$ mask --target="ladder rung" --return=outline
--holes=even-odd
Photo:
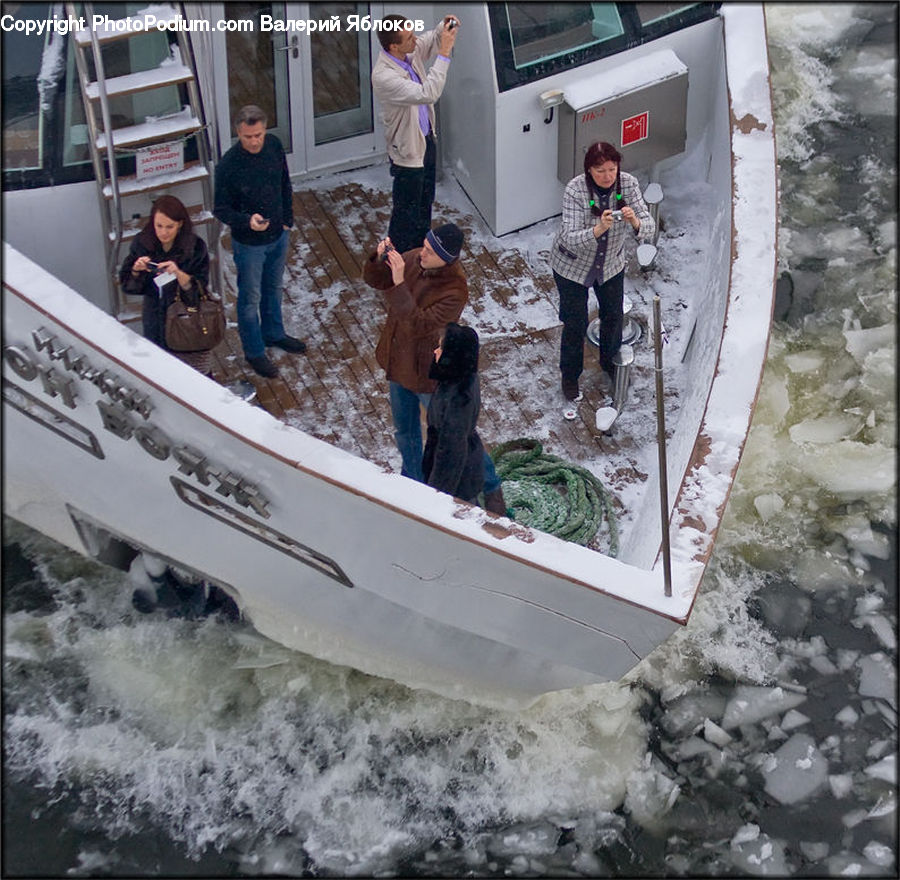
[[[144,12],[153,14],[155,18],[154,28],[148,30],[145,26],[146,16],[133,16],[116,19],[110,18],[110,26],[94,28],[99,44],[106,44],[117,40],[126,39],[155,31],[159,23],[173,21],[180,17],[180,13],[173,7],[167,7],[161,4],[155,4],[152,8],[148,7]],[[73,32],[76,42],[81,48],[91,44],[91,28],[83,28]],[[135,21],[140,21],[140,27],[135,27]]]
[[[208,177],[209,173],[207,168],[200,164],[194,164],[183,169],[182,171],[148,177],[138,180],[136,176],[119,177],[119,193],[123,196],[127,196],[197,181]],[[107,183],[103,188],[103,194],[106,199],[113,198],[112,187]]]
[[[113,146],[122,148],[155,142],[162,142],[170,138],[195,132],[202,128],[201,122],[192,115],[188,106],[180,113],[131,126],[115,129],[112,133]],[[107,133],[100,133],[97,138],[96,145],[98,150],[107,150]]]
[[[123,223],[123,230],[122,241],[128,241],[136,237],[142,231],[148,220],[147,216],[142,218],[130,220]],[[188,207],[188,213],[194,226],[207,224],[211,222],[215,219],[213,214],[199,205]],[[115,236],[112,231],[109,235],[110,241],[115,241]]]
[[[185,65],[179,63],[173,64],[169,63],[157,68],[107,79],[105,84],[107,95],[111,97],[133,94],[168,85],[174,85],[192,80],[193,76],[192,71]],[[90,82],[84,90],[88,98],[93,101],[99,100],[99,87],[97,82]]]

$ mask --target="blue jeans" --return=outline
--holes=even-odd
[[[285,337],[281,308],[283,273],[287,254],[288,232],[283,230],[282,235],[272,243],[263,245],[248,245],[232,240],[234,262],[237,270],[237,306],[238,328],[245,357],[259,357],[265,354],[265,345]]]
[[[423,449],[419,405],[427,409],[432,394],[412,392],[392,380],[389,384],[391,411],[395,429],[394,437],[402,458],[401,475],[425,483],[422,467]],[[501,481],[497,474],[492,459],[485,449],[484,460],[484,493],[488,494],[500,487]]]

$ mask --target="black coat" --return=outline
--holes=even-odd
[[[174,261],[180,269],[193,277],[194,282],[188,291],[181,291],[181,298],[189,306],[197,306],[201,287],[207,290],[209,277],[209,258],[205,241],[192,233],[184,236],[182,241],[176,241],[167,253],[153,234],[144,232],[133,241],[128,255],[123,262],[119,273],[120,283],[124,294],[143,296],[143,336],[165,349],[165,324],[166,310],[174,300],[178,285],[177,280],[173,280],[163,288],[161,296],[152,272],[142,272],[135,278],[130,270],[138,258],[147,255],[154,262]]]
[[[423,459],[423,472],[426,482],[438,490],[473,503],[484,486],[484,447],[476,429],[480,408],[480,385],[477,371],[478,343],[474,330],[450,323],[445,333],[441,360],[432,365],[430,376],[439,382],[431,398],[427,415],[427,436]]]

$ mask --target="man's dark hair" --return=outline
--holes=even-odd
[[[234,119],[234,125],[236,129],[241,124],[252,126],[260,122],[267,125],[267,115],[258,105],[245,105],[239,109]]]
[[[389,52],[391,46],[401,42],[402,38],[401,33],[406,29],[406,25],[411,21],[404,16],[397,14],[390,14],[383,17],[382,22],[390,21],[395,23],[390,29],[382,29],[377,31],[377,35],[383,49]]]

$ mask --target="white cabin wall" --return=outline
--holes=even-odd
[[[109,290],[106,277],[106,261],[96,183],[92,180],[62,186],[3,191],[3,239],[105,311],[109,311]]]
[[[445,163],[453,168],[460,182],[496,234],[503,235],[560,213],[564,182],[557,180],[558,112],[550,124],[545,124],[538,95],[548,89],[564,89],[569,85],[614,69],[621,63],[621,55],[603,59],[501,93],[497,93],[489,22],[485,5],[460,7],[461,31],[454,53],[454,63],[441,101]],[[689,69],[686,154],[691,152],[703,138],[711,95],[718,78],[717,54],[709,51],[711,43],[721,43],[721,20],[714,19],[666,37],[664,42]],[[664,41],[657,40],[629,51],[629,61],[658,51]],[[649,182],[649,169],[629,168],[626,149],[624,167],[638,176],[644,186]],[[660,164],[662,169],[677,162],[684,154]]]
[[[491,228],[496,230],[496,130],[497,92],[487,8],[484,4],[463,5],[455,4],[447,7],[447,12],[458,16],[461,24],[445,89],[439,104],[439,141],[444,168],[450,170]]]

